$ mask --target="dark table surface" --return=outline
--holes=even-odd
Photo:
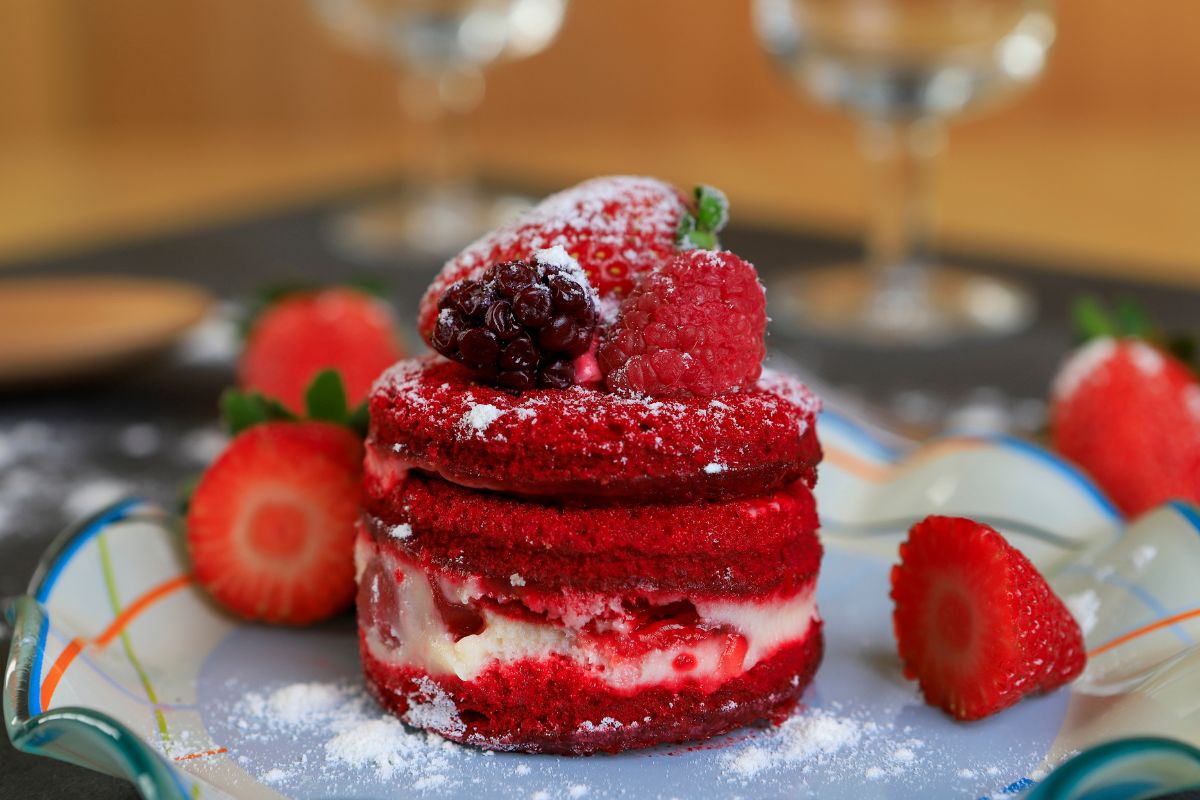
[[[0,395],[0,599],[22,593],[47,542],[75,515],[119,494],[132,492],[166,504],[175,502],[180,484],[197,472],[219,442],[214,419],[217,394],[232,380],[232,367],[219,324],[178,352],[104,380]],[[1166,327],[1187,327],[1200,318],[1200,292],[1065,275],[1006,264],[975,262],[968,265],[1019,280],[1035,291],[1041,311],[1035,326],[1016,336],[927,350],[882,350],[830,342],[788,333],[784,325],[773,326],[769,343],[774,356],[794,360],[849,397],[869,403],[895,420],[920,425],[938,424],[965,407],[984,413],[971,418],[1033,431],[1041,422],[1047,385],[1072,340],[1067,319],[1071,297],[1086,291],[1103,297],[1132,296],[1142,301]],[[226,300],[241,301],[263,285],[301,278],[332,282],[371,275],[386,281],[401,313],[410,321],[417,299],[438,265],[416,257],[366,266],[337,257],[324,237],[330,207],[314,208],[44,261],[13,264],[0,271],[0,292],[6,277],[24,275],[114,274],[179,277],[202,284]],[[133,798],[137,795],[129,784],[55,761],[21,754],[0,736],[0,797],[44,797]],[[739,228],[722,237],[725,245],[757,264],[768,288],[783,271],[854,257],[857,249],[847,242]],[[10,629],[0,621],[0,654],[7,654]],[[416,334],[406,331],[416,349]]]

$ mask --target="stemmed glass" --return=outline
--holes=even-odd
[[[345,41],[360,50],[387,55],[400,69],[400,100],[408,117],[415,123],[417,157],[412,159],[408,183],[403,195],[351,210],[334,221],[335,242],[349,255],[370,258],[386,257],[407,250],[444,257],[521,209],[526,200],[485,192],[475,180],[462,118],[481,103],[485,92],[484,68],[498,62],[529,57],[546,48],[560,32],[568,0],[309,0],[318,18]]]
[[[777,314],[809,331],[839,338],[890,344],[937,344],[973,335],[1003,334],[1020,329],[1032,320],[1035,306],[1027,293],[1011,282],[935,265],[931,251],[932,220],[931,165],[944,146],[946,118],[990,106],[1033,83],[1041,72],[1056,34],[1053,0],[754,0],[754,24],[764,46],[791,79],[820,102],[849,110],[860,119],[862,149],[875,174],[873,218],[868,227],[865,265],[843,265],[793,273],[776,287]]]

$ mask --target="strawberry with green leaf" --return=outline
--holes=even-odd
[[[199,480],[191,497],[186,518],[186,535],[195,578],[219,604],[241,617],[279,624],[303,625],[323,620],[351,606],[355,591],[353,549],[356,522],[360,511],[365,404],[351,410],[339,373],[329,370],[318,373],[304,394],[306,416],[303,420],[281,404],[260,394],[228,390],[222,397],[222,413],[234,439]]]
[[[341,374],[350,403],[357,404],[365,399],[374,380],[388,367],[403,357],[404,353],[390,309],[380,298],[361,288],[349,286],[276,293],[251,322],[238,366],[239,383],[242,388],[273,398],[287,409],[298,411],[304,408],[304,392],[318,372],[334,368]]]
[[[1054,448],[1089,472],[1122,511],[1133,516],[1172,499],[1200,502],[1200,387],[1190,345],[1181,340],[1169,340],[1157,331],[1139,307],[1125,302],[1112,315],[1093,300],[1084,300],[1076,308],[1076,318],[1085,341],[1062,365],[1052,388],[1051,435]]]
[[[728,205],[724,195],[713,187],[698,186],[690,199],[668,183],[650,178],[631,176],[608,176],[594,178],[550,196],[512,222],[487,234],[448,261],[427,291],[418,310],[418,329],[427,342],[431,342],[439,313],[438,301],[449,287],[462,280],[478,280],[490,266],[508,261],[529,261],[537,251],[560,246],[581,266],[602,301],[626,297],[650,271],[682,249],[718,249],[717,234],[728,218]]]

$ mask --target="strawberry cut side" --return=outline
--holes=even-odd
[[[349,608],[354,596],[353,538],[360,506],[362,445],[349,429],[334,424],[313,422],[276,422],[255,426],[238,435],[202,478],[193,495],[187,519],[187,538],[196,580],[222,605],[242,617],[276,623],[307,625]]]
[[[918,680],[926,701],[961,720],[977,720],[1009,707],[1027,695],[1050,691],[1079,676],[1087,662],[1081,633],[1077,622],[1029,560],[992,528],[968,519],[932,516],[914,526],[900,549],[901,560],[891,571],[895,634],[906,677]]]

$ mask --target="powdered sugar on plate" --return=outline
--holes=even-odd
[[[301,682],[278,687],[267,693],[252,691],[244,693],[229,711],[243,741],[252,743],[281,738],[310,741],[313,746],[298,763],[261,763],[234,748],[230,750],[240,765],[262,782],[286,788],[289,784],[317,780],[351,784],[358,780],[398,781],[416,793],[439,789],[452,789],[460,783],[454,764],[465,757],[468,751],[436,735],[408,728],[397,719],[382,712],[357,684],[338,682]]]
[[[912,726],[877,721],[868,708],[850,710],[836,701],[830,708],[812,708],[796,713],[776,728],[770,729],[741,746],[732,748],[719,754],[723,782],[752,788],[752,792],[775,796],[775,788],[786,790],[787,796],[823,796],[820,786],[832,783],[847,788],[859,782],[917,789],[933,789],[933,785],[926,786],[926,775],[943,769],[955,760],[956,754],[948,747],[931,743],[917,736]],[[953,770],[952,777],[963,782],[964,793],[981,777],[1002,774],[995,765],[973,764]],[[998,796],[1012,796],[1002,791]]]
[[[845,748],[856,744],[863,738],[864,726],[853,719],[840,717],[825,711],[816,710],[805,714],[793,716],[765,738],[764,743],[748,746],[739,751],[725,754],[722,759],[731,775],[750,778],[767,769],[800,762],[827,763],[833,755]]]

